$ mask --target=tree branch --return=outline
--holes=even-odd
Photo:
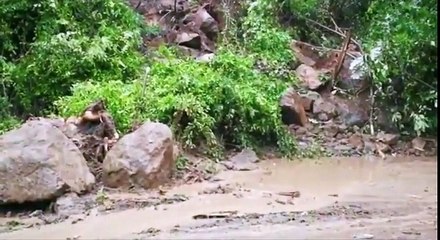
[[[320,27],[336,34],[340,36],[345,38],[347,37],[346,35],[328,27],[316,21],[302,16],[296,15],[298,17],[303,19]],[[360,52],[364,55],[361,45],[361,44],[352,38],[350,38],[351,41],[358,46]]]

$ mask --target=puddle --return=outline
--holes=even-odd
[[[187,201],[166,205],[126,210],[105,215],[88,217],[74,225],[67,222],[1,234],[0,239],[63,239],[76,236],[80,239],[113,238],[148,238],[146,232],[154,233],[154,236],[164,238],[228,238],[233,236],[274,237],[300,236],[321,238],[321,233],[337,237],[351,238],[352,231],[358,228],[348,227],[360,218],[367,218],[381,231],[392,231],[393,227],[386,228],[386,224],[393,225],[388,219],[398,219],[415,214],[414,221],[426,221],[430,223],[436,219],[437,211],[437,163],[435,158],[404,158],[387,160],[359,158],[340,158],[334,159],[309,160],[290,162],[283,160],[272,160],[259,163],[256,171],[228,171],[220,173],[217,177],[223,180],[216,182],[206,182],[183,186],[167,191],[167,195],[183,194],[189,197]],[[301,227],[290,224],[286,213],[301,215],[315,209],[316,217],[312,217]],[[220,219],[193,220],[193,215],[230,211],[236,212],[237,216]],[[228,186],[231,190],[210,194],[203,194],[204,189]],[[296,198],[280,195],[279,192],[293,192],[299,190],[300,196]],[[370,214],[358,215],[350,206],[357,205]],[[176,232],[176,226],[181,229],[204,229],[204,233],[187,231]],[[335,226],[344,227],[348,230],[336,233],[332,230]],[[433,234],[435,222],[426,231]],[[395,237],[397,233],[393,233],[382,237]],[[275,216],[277,221],[267,220]],[[430,238],[425,235],[413,235],[417,236]]]

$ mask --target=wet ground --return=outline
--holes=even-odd
[[[159,201],[155,204],[145,204],[140,207],[111,212],[106,214],[91,214],[77,218],[70,216],[68,221],[46,225],[27,225],[36,219],[20,219],[19,224],[29,226],[15,231],[0,233],[0,239],[177,239],[227,239],[250,238],[319,239],[437,239],[437,158],[404,158],[384,160],[364,157],[358,158],[327,159],[290,162],[283,160],[274,160],[261,162],[256,170],[248,171],[223,171],[216,177],[217,181],[213,181],[181,186],[161,192],[164,198],[174,199],[180,195],[180,201]],[[120,204],[151,199],[147,194],[114,194],[107,196]],[[0,224],[11,223],[11,218],[0,219]]]

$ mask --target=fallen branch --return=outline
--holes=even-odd
[[[140,6],[142,2],[141,0],[139,0],[139,1],[136,7],[135,8],[136,11]]]
[[[374,126],[374,122],[373,120],[374,116],[374,112],[375,96],[374,92],[373,87],[370,87],[370,112],[369,116],[370,134],[373,136],[375,133]]]
[[[340,33],[343,33],[340,27],[337,25],[335,20],[331,17],[332,18],[330,18],[335,27],[335,30]]]
[[[316,46],[309,43],[303,42],[300,43],[311,48],[319,50],[322,50],[336,52],[342,52],[342,50],[340,49],[329,48],[321,46]],[[355,60],[356,56],[352,54],[357,52],[354,51],[346,51],[346,55],[350,56],[353,60],[354,58]],[[299,41],[293,40],[296,42],[301,42]]]
[[[350,43],[351,31],[348,31],[347,35],[344,41],[343,46],[341,50],[342,51],[340,55],[339,56],[338,61],[333,73],[333,79],[334,83],[336,82],[337,78],[338,75],[341,70],[349,44]]]
[[[314,20],[301,16],[296,15],[296,16],[314,24],[323,28],[340,36],[345,38],[347,37],[346,35],[328,27]],[[364,55],[363,52],[361,45],[361,44],[354,39],[352,38],[350,38],[351,41],[355,44],[356,44],[359,49],[360,53],[361,51],[362,55]]]

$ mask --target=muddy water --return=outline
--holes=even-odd
[[[246,237],[259,238],[294,238],[299,239],[310,238],[317,239],[336,238],[349,239],[356,237],[387,239],[437,239],[437,159],[421,158],[416,159],[408,158],[381,160],[373,158],[346,158],[289,162],[284,160],[274,160],[262,162],[257,170],[245,172],[226,171],[218,175],[219,181],[182,186],[171,190],[167,194],[184,194],[191,198],[187,201],[153,208],[132,209],[105,215],[91,216],[73,225],[70,221],[7,233],[0,234],[0,239],[63,239],[75,237],[79,239],[106,239],[163,238],[242,238]],[[200,214],[210,214],[224,211],[234,211],[234,215],[223,219],[194,220],[192,216]],[[299,191],[301,196],[295,199],[278,193]],[[119,198],[129,198],[134,197],[129,195],[114,195]],[[214,189],[223,189],[223,194],[215,193]]]

